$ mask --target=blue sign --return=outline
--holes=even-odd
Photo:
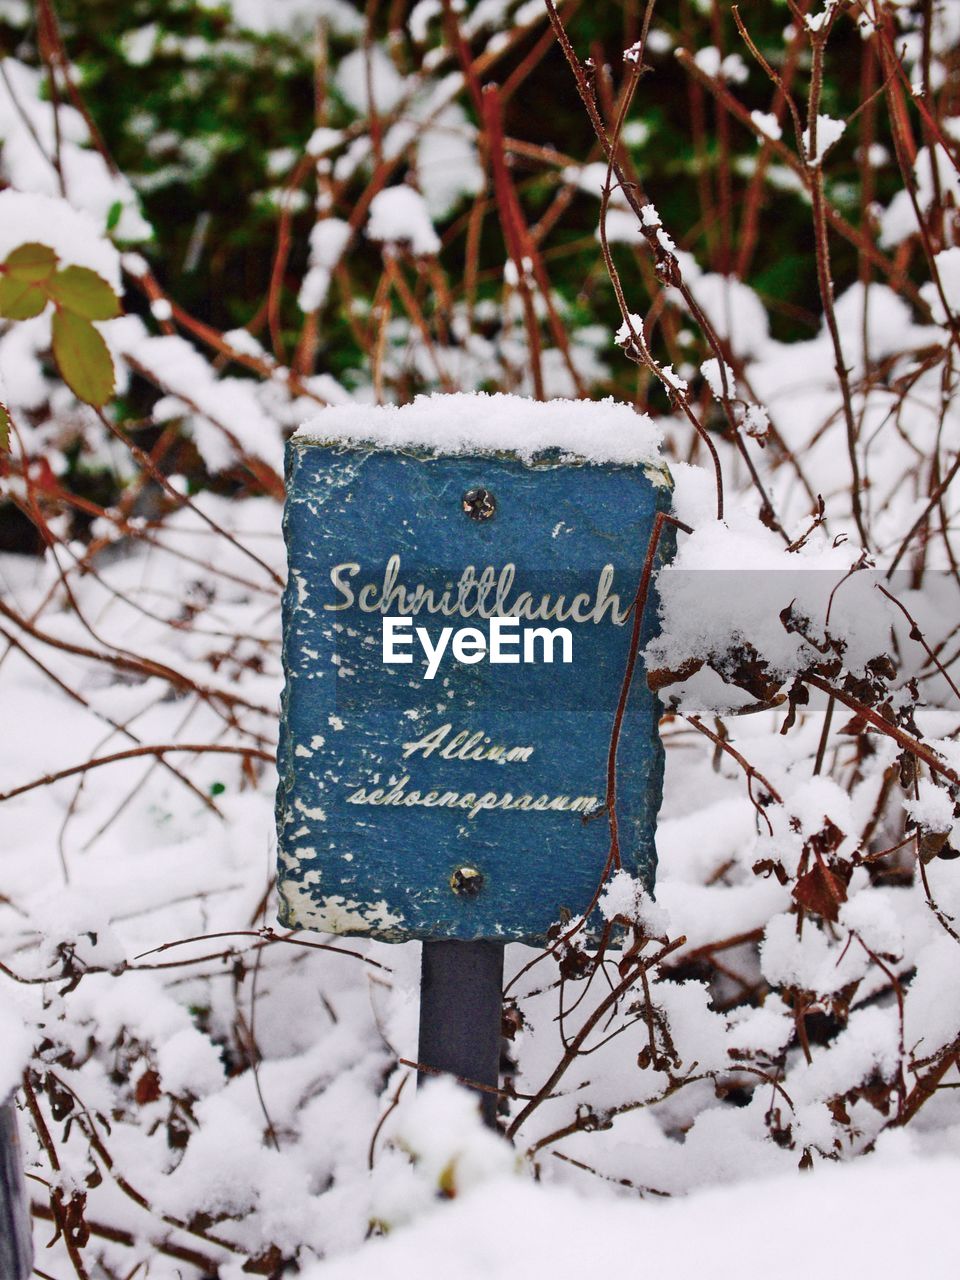
[[[277,802],[281,922],[288,926],[384,939],[482,939],[542,944],[554,922],[575,920],[591,906],[608,860],[611,830],[605,809],[611,733],[631,646],[632,609],[656,513],[670,506],[667,474],[638,465],[579,463],[544,453],[530,463],[509,455],[443,456],[423,451],[322,444],[294,436],[288,447],[285,524],[290,576],[284,602],[284,688]],[[632,684],[617,753],[617,816],[622,866],[653,887],[655,823],[661,795],[663,754],[657,728],[660,709],[639,662]],[[643,646],[656,623],[655,599],[644,614]]]

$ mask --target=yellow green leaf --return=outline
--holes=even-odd
[[[47,296],[42,286],[5,273],[0,278],[0,315],[9,319],[28,319],[40,314],[47,303]]]
[[[55,270],[57,263],[57,255],[50,247],[37,243],[28,243],[18,247],[9,254],[3,264],[5,274],[16,279],[34,283],[47,279]]]
[[[457,1172],[456,1157],[445,1165],[438,1178],[438,1189],[443,1196],[451,1199],[457,1196]]]
[[[109,284],[97,273],[85,267],[71,266],[57,272],[47,286],[51,298],[61,307],[89,320],[106,320],[120,315],[119,302]]]
[[[101,406],[107,402],[113,393],[115,385],[113,362],[103,337],[89,320],[70,311],[59,310],[54,313],[52,324],[53,353],[62,376],[67,384],[79,399],[93,406]]]
[[[10,422],[8,413],[6,407],[0,402],[0,452],[7,452],[9,449],[9,434]]]

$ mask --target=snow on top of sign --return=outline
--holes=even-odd
[[[526,460],[550,448],[586,461],[638,464],[658,463],[661,432],[653,420],[618,401],[552,400],[544,402],[507,394],[462,393],[449,395],[420,396],[405,406],[336,405],[324,409],[297,430],[295,438],[304,443],[342,442],[391,448],[422,447],[447,455],[511,452]]]

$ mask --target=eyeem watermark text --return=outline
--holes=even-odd
[[[525,627],[521,633],[518,617],[492,617],[486,620],[486,630],[475,626],[443,627],[434,640],[427,628],[415,625],[410,617],[385,616],[382,623],[382,661],[384,665],[412,664],[417,646],[426,661],[425,679],[434,679],[445,656],[450,656],[459,663],[471,665],[485,660],[493,664],[552,663],[556,660],[569,665],[573,660],[573,640],[570,628]]]

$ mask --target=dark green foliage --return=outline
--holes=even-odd
[[[65,0],[57,6],[64,35],[94,116],[120,169],[134,180],[157,234],[152,255],[164,285],[190,312],[224,330],[248,322],[259,314],[269,283],[276,243],[277,210],[264,194],[283,185],[315,126],[313,38],[239,31],[227,10],[182,1]],[[734,267],[742,202],[759,147],[747,129],[727,116],[730,152],[725,154],[715,105],[667,50],[647,57],[654,70],[641,83],[630,118],[647,126],[647,140],[630,149],[647,191],[678,244],[714,270]],[[807,336],[820,315],[816,281],[798,262],[810,249],[809,206],[796,192],[777,190],[777,175],[764,186],[761,234],[747,274],[772,311],[775,333],[785,339]],[[562,54],[554,47],[506,104],[506,135],[557,149],[579,161],[596,157],[593,137]],[[552,283],[571,302],[588,286],[591,320],[619,324],[609,283],[597,279],[597,247],[588,241],[597,223],[597,201],[578,194],[550,237]],[[773,88],[736,31],[727,3],[719,6],[721,21],[688,0],[657,4],[653,27],[676,45],[698,50],[722,37],[724,55],[740,54],[750,77],[731,88],[748,109],[769,110]],[[579,7],[569,28],[580,55],[609,65],[615,89],[622,76],[622,50],[636,39],[642,6],[604,0]],[[853,22],[844,22],[832,37],[822,109],[841,119],[859,104],[862,45]],[[282,308],[283,334],[292,347],[303,319],[295,303],[314,214],[309,198],[294,216]],[[745,0],[739,11],[763,54],[780,66],[790,9],[776,0]],[[828,190],[855,217],[859,197],[858,126],[831,151]],[[319,366],[339,375],[363,361],[343,318],[330,314],[320,332]],[[514,165],[528,221],[535,224],[557,189],[557,173],[520,157]],[[505,249],[494,221],[482,235],[481,290],[495,296]],[[454,216],[442,261],[456,291],[463,267],[465,219]],[[402,71],[414,72],[424,55],[403,25],[388,45]],[[379,276],[378,254],[361,243],[352,253],[352,270],[372,288]],[[544,31],[541,23],[496,70],[495,78],[505,84]],[[856,277],[856,253],[840,241],[834,255],[837,283]],[[343,128],[356,118],[334,92],[328,94],[325,123]],[[412,5],[381,5],[374,35],[386,39],[391,21],[406,18]],[[619,251],[626,286],[642,296],[646,291],[631,253]],[[720,172],[730,172],[732,217],[726,232],[719,205]],[[872,173],[881,200],[900,184],[893,164]],[[356,38],[329,34],[330,68],[356,46]],[[345,217],[361,187],[358,179],[335,212]],[[270,161],[290,149],[290,165],[271,174]],[[441,23],[431,21],[427,46],[440,43]],[[797,85],[803,91],[808,55],[802,55]],[[563,254],[560,246],[583,240],[580,250]],[[624,386],[631,385],[630,369],[620,371]],[[152,25],[155,38],[137,35]]]

